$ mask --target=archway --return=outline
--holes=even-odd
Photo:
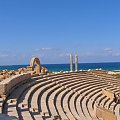
[[[35,57],[33,57],[30,62],[30,65],[35,72],[36,70],[36,72],[38,75],[41,71],[41,67],[39,58]],[[37,65],[34,69],[34,65],[36,63]]]

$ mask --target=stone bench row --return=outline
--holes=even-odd
[[[101,93],[101,88],[107,87],[107,85],[104,81],[100,81],[98,78],[93,76],[89,74],[86,74],[86,78],[83,74],[85,73],[65,73],[65,76],[64,74],[60,75],[47,76],[43,78],[39,76],[34,77],[36,80],[31,81],[29,84],[24,84],[20,87],[19,87],[15,90],[21,92],[15,96],[15,94],[11,95],[10,96],[6,105],[6,110],[8,114],[13,115],[14,115],[14,113],[18,114],[18,118],[25,119],[29,118],[30,120],[34,119],[37,120],[48,119],[52,119],[52,120],[58,117],[59,118],[68,120],[69,119],[74,120],[78,119],[83,118],[83,120],[92,119],[93,116],[95,120],[97,120],[94,113],[92,105],[93,101],[95,104],[96,97],[92,97],[94,96],[98,93],[99,93],[98,98]],[[11,106],[11,102],[12,98],[17,98],[15,104]],[[80,76],[84,76],[85,77],[80,77]]]
[[[47,92],[45,92],[43,93],[43,97],[44,99],[41,98],[43,100],[43,102],[41,102],[42,103],[42,105],[45,105],[46,103],[45,102],[46,100],[44,100],[46,97],[47,96]],[[47,110],[47,107],[42,106],[42,108],[44,108],[43,110],[44,110],[44,113],[48,113],[48,111],[45,111],[45,108]],[[51,90],[50,89],[47,89],[48,90],[48,95]],[[36,107],[33,106],[33,104],[32,104],[33,108],[36,108],[37,107],[37,104],[36,104]],[[32,98],[37,99],[35,97]],[[31,103],[34,103],[34,102],[31,102]],[[36,102],[37,103],[37,101],[35,100]],[[54,88],[52,87],[52,89]],[[39,92],[36,92],[39,93]],[[37,94],[34,94],[37,95]],[[87,83],[87,82],[86,82]],[[89,83],[89,82],[88,83]],[[63,83],[64,84],[64,83]],[[50,87],[50,86],[49,87]],[[56,86],[57,87],[57,86]],[[46,93],[46,94],[45,94]],[[44,96],[45,96],[45,97]],[[50,100],[51,101],[51,100]],[[44,102],[44,103],[43,102]],[[53,110],[53,109],[52,109]],[[46,114],[47,115],[47,114]]]

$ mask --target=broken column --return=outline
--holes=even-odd
[[[76,55],[75,58],[75,70],[77,73],[78,69],[78,55]]]
[[[73,69],[73,57],[71,53],[70,55],[70,70],[72,73]]]

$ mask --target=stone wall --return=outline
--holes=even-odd
[[[30,79],[31,78],[31,74],[29,73],[24,73],[26,74],[21,74],[13,76],[10,78],[5,79],[5,80],[0,82],[0,96],[5,95],[7,95],[10,90],[11,92],[11,89],[17,85],[25,80]]]

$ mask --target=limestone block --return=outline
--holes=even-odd
[[[111,111],[101,107],[96,107],[96,115],[98,118],[102,118],[104,120],[117,120],[117,116],[116,118],[115,113],[114,115]]]
[[[35,68],[36,73],[39,74],[40,72],[40,68],[41,67],[37,66]]]
[[[4,75],[0,75],[0,80],[6,79],[5,78],[5,76]]]
[[[33,67],[31,66],[27,66],[27,71],[33,71]]]
[[[45,73],[45,68],[42,68],[41,73]]]
[[[106,89],[102,89],[102,91],[103,95],[104,95],[111,99],[112,100],[114,100],[114,92],[111,91]]]

